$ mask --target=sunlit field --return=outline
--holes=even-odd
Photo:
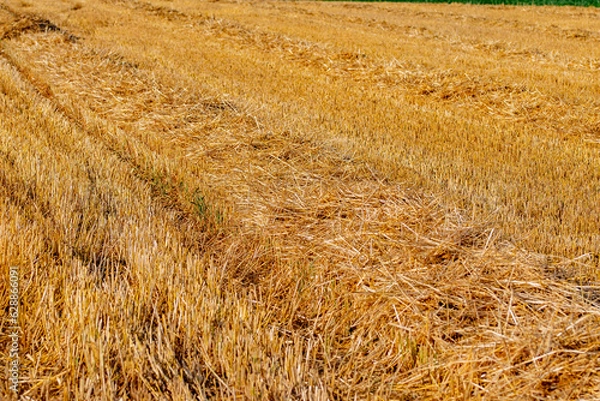
[[[6,379],[0,383],[0,399],[15,399],[9,368],[15,359],[10,334],[18,326],[18,392],[29,400],[467,400],[598,400],[600,389],[600,8],[395,3],[161,0],[0,0],[0,304],[4,310],[0,356]],[[18,274],[18,325],[8,319],[12,277]]]

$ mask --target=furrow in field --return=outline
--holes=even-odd
[[[6,257],[19,266],[23,283],[28,282],[34,290],[24,292],[21,352],[36,358],[22,360],[23,388],[39,388],[49,397],[72,397],[80,377],[85,376],[92,386],[83,388],[88,397],[117,395],[115,388],[105,387],[108,379],[113,386],[141,380],[134,372],[123,372],[122,357],[137,361],[142,382],[140,390],[156,394],[165,383],[157,372],[173,361],[167,358],[157,361],[155,355],[145,355],[145,342],[163,328],[161,322],[152,322],[152,317],[166,296],[169,286],[178,286],[172,273],[179,269],[194,277],[201,278],[199,257],[184,247],[186,230],[194,228],[181,224],[181,215],[166,207],[154,196],[151,184],[137,178],[130,166],[116,154],[54,109],[55,105],[38,94],[3,58],[0,62],[1,111],[7,118],[0,121],[0,189],[4,202],[25,224],[13,233]],[[31,254],[20,254],[16,246],[27,227],[32,227]],[[192,347],[187,347],[188,353],[180,355],[182,366],[196,366],[202,372],[201,360]],[[167,308],[160,311],[184,342],[190,341],[171,318],[179,311]],[[136,346],[119,347],[124,336],[136,342]],[[192,378],[191,384],[201,388],[196,378]],[[97,362],[100,356],[107,365],[99,366]],[[173,380],[179,375],[166,372]],[[149,268],[154,276],[145,276]]]

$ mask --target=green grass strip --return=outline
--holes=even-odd
[[[504,5],[518,5],[522,6],[524,5],[547,6],[570,6],[593,7],[600,7],[600,0],[541,0],[521,1],[517,0],[513,1],[509,0],[454,0],[450,1],[446,0],[342,0],[345,1],[376,2],[401,2],[424,3],[454,3],[477,4]],[[341,1],[339,0],[322,0],[325,1]]]

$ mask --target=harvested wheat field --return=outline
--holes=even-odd
[[[0,304],[3,310],[0,357],[4,374],[0,390],[3,399],[52,400],[581,400],[600,400],[600,8],[262,1],[136,0],[0,0]],[[10,307],[15,293],[19,308]]]

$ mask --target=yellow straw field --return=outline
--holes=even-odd
[[[6,379],[0,382],[1,399],[54,400],[507,400],[600,400],[600,10],[595,8],[228,0],[0,0],[0,305],[3,309],[0,358]]]

